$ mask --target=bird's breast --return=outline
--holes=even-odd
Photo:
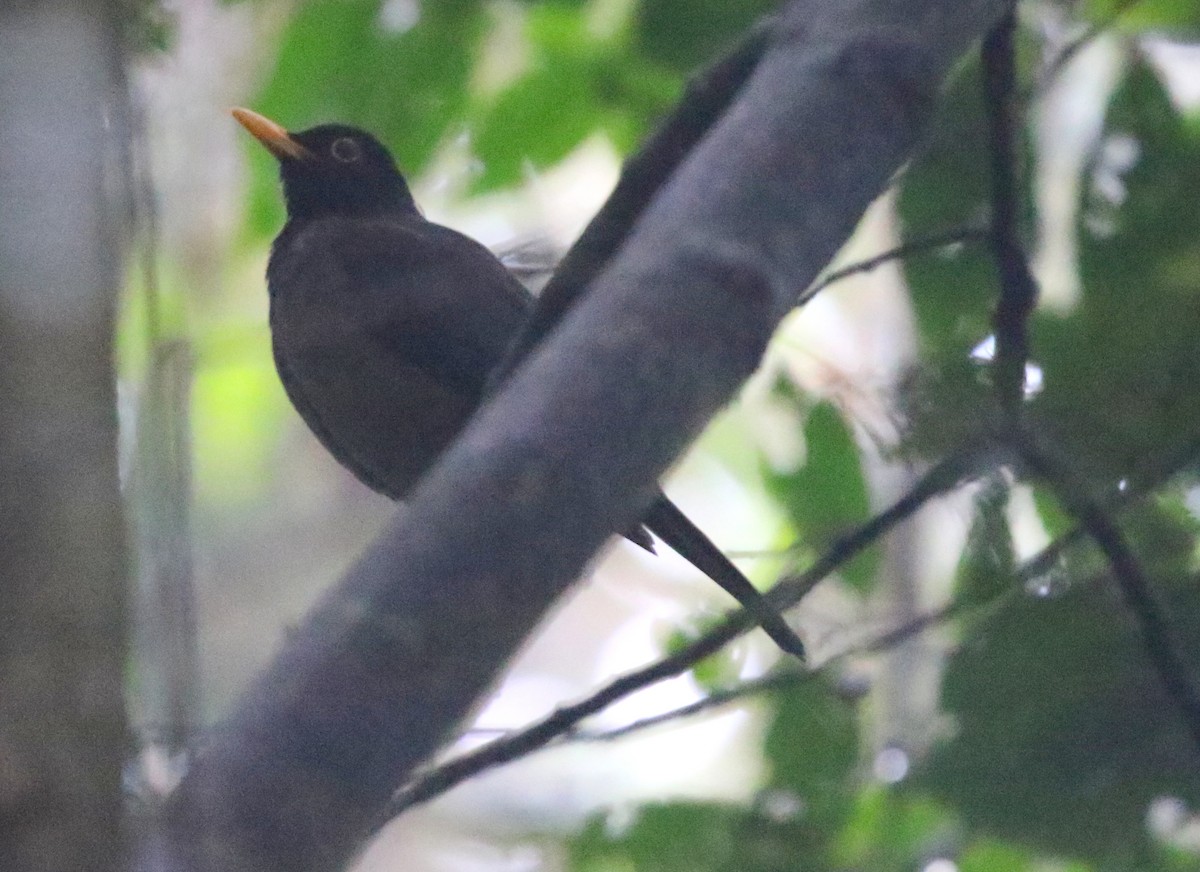
[[[272,347],[276,367],[289,399],[314,434],[334,457],[370,487],[394,499],[404,499],[418,479],[462,429],[479,399],[456,390],[424,368],[404,358],[402,337],[395,343],[381,341],[380,327],[354,314],[323,303],[329,296],[288,293],[272,293],[270,304]]]

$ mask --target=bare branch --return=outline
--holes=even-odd
[[[1014,447],[1034,471],[1046,479],[1067,508],[1106,557],[1126,604],[1138,625],[1146,652],[1165,690],[1186,724],[1195,744],[1200,750],[1200,690],[1191,667],[1184,656],[1165,609],[1151,581],[1124,536],[1104,505],[1090,494],[1086,482],[1079,478],[1068,463],[1055,455],[1053,451],[1039,444],[1032,434],[1026,432],[1013,435]]]
[[[1014,39],[1017,15],[1013,9],[992,29],[983,45],[984,90],[989,120],[992,188],[991,199],[991,246],[1000,282],[999,299],[994,313],[995,353],[992,369],[998,405],[1012,419],[1020,415],[1024,400],[1025,370],[1029,355],[1027,322],[1036,302],[1038,291],[1020,237],[1018,216],[1020,203],[1017,142],[1020,123],[1016,116],[1016,65]]]
[[[992,248],[1000,279],[1000,296],[995,315],[996,353],[993,368],[999,404],[1011,420],[1005,425],[1006,439],[1033,471],[1045,479],[1107,558],[1128,607],[1139,626],[1146,651],[1167,692],[1200,748],[1200,688],[1175,638],[1166,611],[1144,569],[1105,506],[1090,495],[1087,483],[1075,473],[1070,464],[1039,444],[1035,435],[1021,424],[1025,366],[1028,356],[1027,320],[1036,301],[1037,289],[1017,229],[1018,202],[1015,105],[1015,56],[1013,37],[1016,24],[1015,12],[1011,12],[988,34],[983,51],[985,88],[991,129],[992,179]],[[1135,5],[1124,2],[1116,11],[1113,19]]]
[[[808,670],[790,667],[772,672],[758,678],[713,691],[705,697],[690,704],[656,715],[640,719],[620,727],[600,732],[575,731],[563,737],[568,740],[586,742],[609,742],[655,727],[711,711],[740,700],[772,691],[788,689],[808,682],[828,672],[834,666],[853,656],[888,650],[957,615],[961,610],[960,604],[952,603],[943,608],[921,615],[899,627],[895,627],[864,643],[858,644],[831,656],[816,667]]]
[[[561,708],[537,723],[430,769],[396,793],[379,825],[417,804],[433,799],[469,778],[519,758],[574,730],[581,721],[620,699],[660,681],[683,673],[755,625],[752,616],[740,609],[683,649],[646,667],[620,677],[579,703]],[[925,475],[895,504],[838,541],[805,572],[781,581],[767,595],[768,602],[783,610],[797,603],[820,582],[921,508],[928,500],[956,486],[976,459],[976,451],[970,447],[951,456]]]
[[[898,627],[885,631],[863,643],[857,643],[825,660],[820,666],[809,670],[788,667],[752,680],[714,691],[707,696],[688,705],[602,732],[573,731],[563,736],[563,740],[588,742],[614,741],[631,734],[710,711],[745,698],[776,690],[793,687],[826,672],[833,666],[852,656],[886,651],[929,629],[943,624],[968,612],[973,615],[981,610],[980,606],[968,607],[963,601],[953,601],[938,609],[925,613]],[[1088,533],[1082,525],[1067,531],[1022,563],[1015,573],[1014,586],[1005,594],[986,603],[982,608],[992,614],[1021,597],[1027,583],[1042,577],[1052,570],[1069,548],[1079,543]],[[1124,510],[1141,501],[1181,469],[1193,462],[1200,453],[1200,439],[1195,444],[1150,472],[1140,489],[1116,494],[1105,508],[1109,512]]]
[[[802,293],[796,303],[797,307],[806,304],[825,288],[853,276],[870,272],[887,263],[938,250],[949,246],[972,242],[988,238],[988,232],[982,229],[969,227],[955,229],[910,240],[865,259],[851,263],[832,271],[820,279]]]

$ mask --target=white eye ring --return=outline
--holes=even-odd
[[[347,137],[342,137],[334,141],[330,148],[330,152],[335,159],[343,163],[351,163],[357,161],[361,156],[361,147],[353,138]]]

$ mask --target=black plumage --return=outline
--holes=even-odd
[[[278,372],[291,401],[322,444],[366,485],[396,500],[402,499],[462,429],[483,398],[489,375],[501,361],[532,308],[532,296],[488,249],[463,234],[424,219],[388,150],[368,133],[345,125],[324,125],[294,134],[250,110],[236,109],[233,115],[279,159],[288,220],[274,243],[267,272],[273,352]],[[728,559],[662,495],[647,513],[646,525],[750,609],[778,645],[802,655],[802,643]],[[649,548],[651,539],[639,528],[630,538]]]

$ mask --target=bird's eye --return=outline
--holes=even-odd
[[[333,157],[340,162],[345,163],[349,163],[357,161],[361,156],[361,149],[358,143],[354,139],[347,137],[342,137],[334,141],[331,146],[330,151]]]

